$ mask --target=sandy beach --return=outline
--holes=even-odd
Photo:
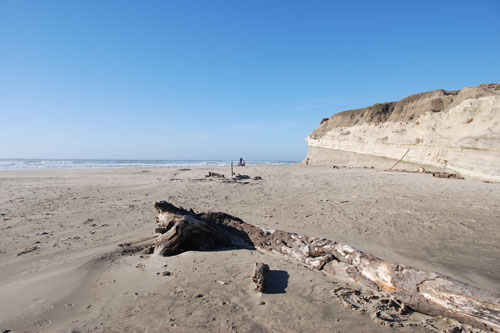
[[[434,320],[432,325],[393,327],[376,324],[369,311],[354,311],[346,307],[332,292],[344,283],[320,272],[307,269],[285,258],[247,250],[188,252],[172,257],[119,254],[119,244],[149,237],[154,233],[155,221],[154,201],[165,200],[196,211],[218,211],[231,214],[249,223],[272,229],[279,229],[342,242],[387,260],[441,273],[491,292],[500,293],[500,185],[469,180],[437,179],[428,174],[389,172],[358,168],[309,167],[291,165],[237,168],[236,172],[263,179],[234,182],[205,178],[209,170],[229,175],[229,168],[8,171],[0,171],[0,330],[54,332],[150,332],[165,331],[188,332],[219,331],[251,332],[292,331],[341,332],[430,331],[454,326],[454,322]],[[268,262],[273,276],[269,292],[261,294],[253,289],[249,276],[255,261]],[[413,313],[414,321],[424,322],[430,318]]]

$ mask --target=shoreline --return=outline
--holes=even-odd
[[[239,160],[142,160],[120,160],[106,159],[102,160],[96,159],[0,159],[0,171],[30,171],[53,170],[84,170],[107,169],[146,169],[169,168],[204,168],[229,167],[232,161],[236,167]],[[276,160],[246,160],[247,166],[256,166],[287,165],[300,163],[300,161]]]

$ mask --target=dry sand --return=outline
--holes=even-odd
[[[209,169],[95,170],[47,171],[1,171],[0,178],[0,330],[53,332],[138,331],[150,332],[165,331],[191,332],[214,331],[262,332],[277,331],[355,332],[428,331],[453,327],[454,322],[412,314],[413,323],[429,321],[429,325],[410,326],[411,320],[399,328],[378,325],[372,319],[374,309],[365,305],[354,311],[344,306],[346,299],[363,304],[350,287],[320,272],[309,270],[284,258],[245,250],[233,250],[210,252],[187,252],[175,257],[123,256],[117,254],[118,244],[151,236],[155,227],[153,201],[164,200],[198,211],[223,211],[256,225],[327,238],[345,243],[388,260],[442,273],[487,290],[500,293],[500,185],[465,180],[437,179],[429,175],[386,172],[364,169],[332,169],[324,167],[275,166],[237,168],[239,172],[264,179],[235,183],[204,179]],[[270,264],[272,281],[267,293],[259,294],[254,290],[249,277],[256,260]],[[338,299],[334,291],[348,290],[350,296]],[[214,169],[210,171],[229,173],[228,169]]]

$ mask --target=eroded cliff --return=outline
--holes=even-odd
[[[388,169],[406,153],[404,159],[394,169],[415,170],[421,166],[429,170],[447,171],[457,173],[463,177],[500,182],[500,84],[485,84],[478,87],[464,89],[457,91],[438,90],[410,96],[398,102],[384,103],[361,109],[342,112],[322,121],[320,125],[306,140],[310,146],[306,160],[309,165],[342,165],[358,167],[373,167],[381,169]]]

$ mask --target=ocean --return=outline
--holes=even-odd
[[[87,159],[0,159],[0,170],[38,170],[61,169],[110,169],[133,168],[179,168],[216,167],[230,166],[231,160],[109,160]],[[299,161],[280,161],[258,160],[245,161],[247,166],[266,165],[284,165],[296,163]],[[238,160],[232,161],[236,165]]]

